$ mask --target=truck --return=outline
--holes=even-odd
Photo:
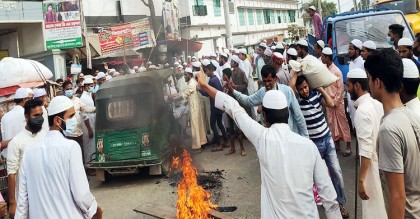
[[[374,7],[379,8],[384,8],[392,10],[399,10],[403,12],[409,24],[415,35],[420,32],[420,10],[419,12],[420,4],[420,0],[378,0],[374,3]]]

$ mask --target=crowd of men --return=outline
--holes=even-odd
[[[199,58],[188,56],[185,61],[175,58],[173,65],[174,75],[163,82],[164,99],[170,103],[184,134],[190,134],[192,151],[199,154],[204,147],[211,147],[212,153],[226,150],[225,155],[236,154],[235,140],[239,141],[241,157],[247,155],[243,144],[246,139],[256,148],[261,170],[261,218],[319,218],[316,205],[323,205],[328,218],[349,218],[349,213],[345,207],[346,199],[343,176],[337,154],[340,150],[340,142],[345,141],[346,147],[342,154],[346,158],[353,154],[351,146],[353,130],[358,143],[360,162],[358,192],[362,202],[362,218],[420,218],[420,122],[419,75],[420,35],[414,41],[403,37],[403,26],[396,24],[389,26],[388,41],[393,48],[378,50],[373,41],[362,42],[354,38],[348,44],[349,70],[344,84],[342,71],[334,64],[333,50],[321,40],[317,41],[314,47],[315,58],[310,54],[307,40],[301,40],[289,45],[282,43],[267,45],[264,41],[256,47],[257,55],[249,54],[245,48],[210,52]],[[9,213],[9,218],[102,218],[102,211],[90,191],[87,176],[94,174],[84,167],[95,152],[95,94],[101,85],[112,78],[126,73],[109,68],[106,72],[96,72],[91,76],[79,74],[74,82],[58,80],[57,96],[50,101],[44,88],[31,89],[19,88],[14,95],[15,107],[1,117],[2,155],[7,161],[9,203],[0,202],[0,216]],[[313,87],[302,71],[296,71],[289,65],[289,61],[303,61],[312,59],[323,64],[338,80],[326,87]],[[150,62],[139,67],[135,66],[129,73],[141,73],[149,70],[171,68],[169,64],[155,66]]]
[[[358,143],[360,166],[358,192],[362,202],[362,218],[420,218],[420,133],[419,62],[416,56],[420,53],[420,35],[413,40],[403,37],[403,27],[397,24],[389,25],[389,43],[392,48],[377,50],[375,42],[353,39],[348,43],[349,69],[346,82],[334,61],[332,49],[322,41],[317,41],[314,47],[314,54],[338,80],[327,87],[312,87],[305,76],[305,72],[296,72],[289,65],[290,60],[302,61],[310,58],[308,41],[301,40],[291,45],[281,43],[269,46],[262,42],[258,47],[256,56],[252,58],[244,48],[208,53],[198,60],[188,58],[186,66],[175,63],[177,76],[174,83],[168,81],[168,86],[174,88],[168,99],[174,101],[188,100],[194,152],[200,153],[203,147],[214,145],[211,151],[215,152],[228,148],[226,155],[235,153],[234,139],[239,139],[242,157],[246,155],[242,140],[247,139],[256,147],[260,162],[262,186],[261,209],[262,218],[318,218],[315,203],[324,206],[328,218],[346,218],[350,215],[345,206],[346,200],[343,177],[337,154],[340,150],[340,142],[344,141],[347,145],[342,154],[346,158],[352,154],[351,137],[354,132]],[[257,75],[257,84],[254,84],[253,74]],[[184,80],[188,83],[184,86],[179,84]],[[211,130],[213,137],[207,135]]]

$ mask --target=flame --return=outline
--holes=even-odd
[[[197,172],[196,168],[192,164],[192,159],[189,153],[184,149],[182,156],[182,163],[179,157],[173,157],[171,168],[181,169],[183,173],[183,177],[178,185],[177,215],[177,219],[211,219],[208,213],[208,211],[217,207],[217,205],[212,204],[210,201],[211,194],[197,184]]]

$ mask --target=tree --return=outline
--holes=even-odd
[[[295,38],[297,36],[302,37],[306,35],[306,28],[304,27],[299,27],[298,25],[294,24],[288,26],[288,32],[289,38]]]
[[[322,17],[324,18],[330,15],[338,13],[337,12],[337,8],[336,3],[332,2],[328,2],[324,0],[324,1],[321,2],[322,12]],[[318,4],[318,0],[312,0],[311,2],[303,4],[301,10],[304,12],[308,11],[308,10],[310,6],[315,6],[317,9]]]
[[[151,17],[150,22],[151,25],[153,29],[155,35],[158,36],[159,36],[159,27],[160,26],[156,25],[156,16],[154,4],[153,0],[147,0],[147,3],[146,0],[141,0],[144,5],[149,8]]]

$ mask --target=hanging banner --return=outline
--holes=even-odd
[[[166,40],[170,41],[173,40],[177,40],[177,41],[181,40],[181,38],[179,30],[179,11],[177,7],[176,8],[173,2],[166,2],[166,0],[163,4],[162,15],[164,23],[165,34],[166,36]]]
[[[150,25],[148,18],[144,18],[130,23],[120,25],[112,26],[109,28],[103,28],[98,32],[99,39],[102,55],[106,55],[112,53],[121,51],[125,49],[129,49],[133,48],[137,50],[138,49],[150,47],[154,47],[155,45],[153,30],[151,30]]]
[[[58,49],[63,49],[74,48],[83,46],[82,40],[82,36],[80,18],[80,8],[79,1],[47,1],[43,2],[44,28],[44,35],[45,43],[47,50]]]

